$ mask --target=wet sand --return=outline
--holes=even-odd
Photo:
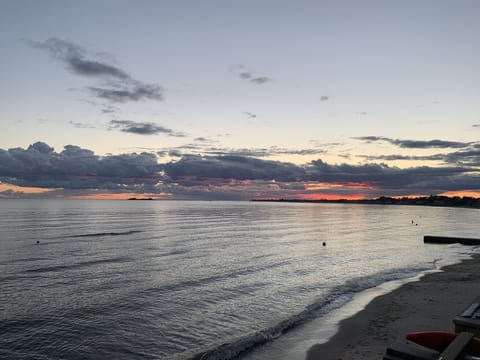
[[[444,267],[441,272],[437,272],[424,275],[419,281],[405,284],[392,292],[376,298],[357,314],[341,322],[337,333],[326,343],[312,346],[307,352],[307,360],[326,360],[353,359],[360,360],[381,359],[387,346],[401,336],[409,332],[438,330],[445,331],[454,331],[454,325],[452,320],[480,294],[480,255],[476,255],[471,259],[465,260],[461,263]]]

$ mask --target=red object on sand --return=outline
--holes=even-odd
[[[443,352],[456,338],[459,334],[455,333],[435,331],[430,332],[422,332],[410,333],[406,335],[406,339],[417,344],[425,347],[439,352]],[[469,348],[469,354],[477,357],[480,356],[480,338],[476,337],[472,337]]]
[[[410,333],[406,335],[406,339],[424,347],[441,352],[446,349],[451,342],[456,338],[457,334],[448,332],[433,331],[431,332],[420,332]]]

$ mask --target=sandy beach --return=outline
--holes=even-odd
[[[425,275],[418,281],[405,284],[392,292],[376,298],[357,314],[341,322],[337,333],[326,343],[312,346],[307,352],[307,360],[370,359],[381,359],[387,346],[404,334],[410,332],[435,330],[448,331],[454,331],[453,318],[472,302],[476,297],[480,296],[480,255],[475,255],[472,259],[465,260],[460,263],[444,267],[441,272],[430,273]]]

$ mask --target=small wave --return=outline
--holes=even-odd
[[[115,236],[128,235],[143,232],[140,230],[128,230],[130,231],[118,232],[105,232],[95,233],[81,234],[69,236],[72,238],[77,238],[92,237],[111,236]]]
[[[228,273],[221,274],[217,274],[210,276],[202,278],[187,280],[164,285],[157,287],[149,288],[142,291],[145,293],[163,293],[166,291],[173,291],[184,290],[190,287],[199,287],[208,285],[213,283],[235,279],[244,276],[252,274],[261,272],[272,268],[281,267],[289,263],[289,261],[282,261],[258,267],[249,267],[241,269]]]
[[[3,261],[2,264],[5,265],[13,264],[18,263],[23,264],[21,263],[26,263],[39,261],[43,261],[50,260],[49,258],[45,257],[32,257],[28,258],[17,258],[9,260]]]
[[[168,257],[172,256],[181,255],[187,254],[191,252],[190,250],[174,250],[157,253],[153,252],[157,250],[156,246],[145,250],[151,250],[153,253],[150,255],[145,256],[152,259]]]
[[[309,305],[302,311],[268,328],[231,341],[193,354],[182,354],[176,359],[201,360],[225,360],[232,359],[244,352],[273,340],[297,326],[310,320],[323,316],[332,311],[343,306],[353,298],[355,294],[378,286],[388,281],[397,280],[413,277],[424,271],[431,270],[431,267],[414,267],[416,268],[394,269],[385,273],[380,273],[372,276],[353,279],[345,284],[333,289],[327,296]]]
[[[79,268],[98,265],[101,264],[114,263],[125,262],[131,259],[127,257],[118,257],[114,258],[94,260],[77,263],[56,265],[24,270],[23,274],[24,273],[37,273],[56,272],[66,270],[78,269]]]
[[[5,318],[0,322],[0,334],[4,334],[7,335],[13,339],[15,333],[20,333],[24,332],[28,329],[36,328],[45,326],[49,320],[47,316],[43,316],[24,317],[20,317],[11,319]]]
[[[20,279],[28,279],[28,276],[12,275],[9,275],[5,276],[0,276],[0,283],[7,282],[12,282],[17,281]]]

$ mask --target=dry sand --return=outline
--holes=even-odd
[[[376,298],[361,311],[352,317],[342,321],[338,331],[327,343],[313,346],[308,351],[307,360],[370,359],[381,359],[387,346],[401,336],[409,332],[438,330],[443,331],[454,331],[452,319],[480,295],[480,255],[475,255],[472,259],[466,260],[461,263],[444,267],[442,272],[431,273],[424,276],[417,282],[408,283],[390,293]]]

